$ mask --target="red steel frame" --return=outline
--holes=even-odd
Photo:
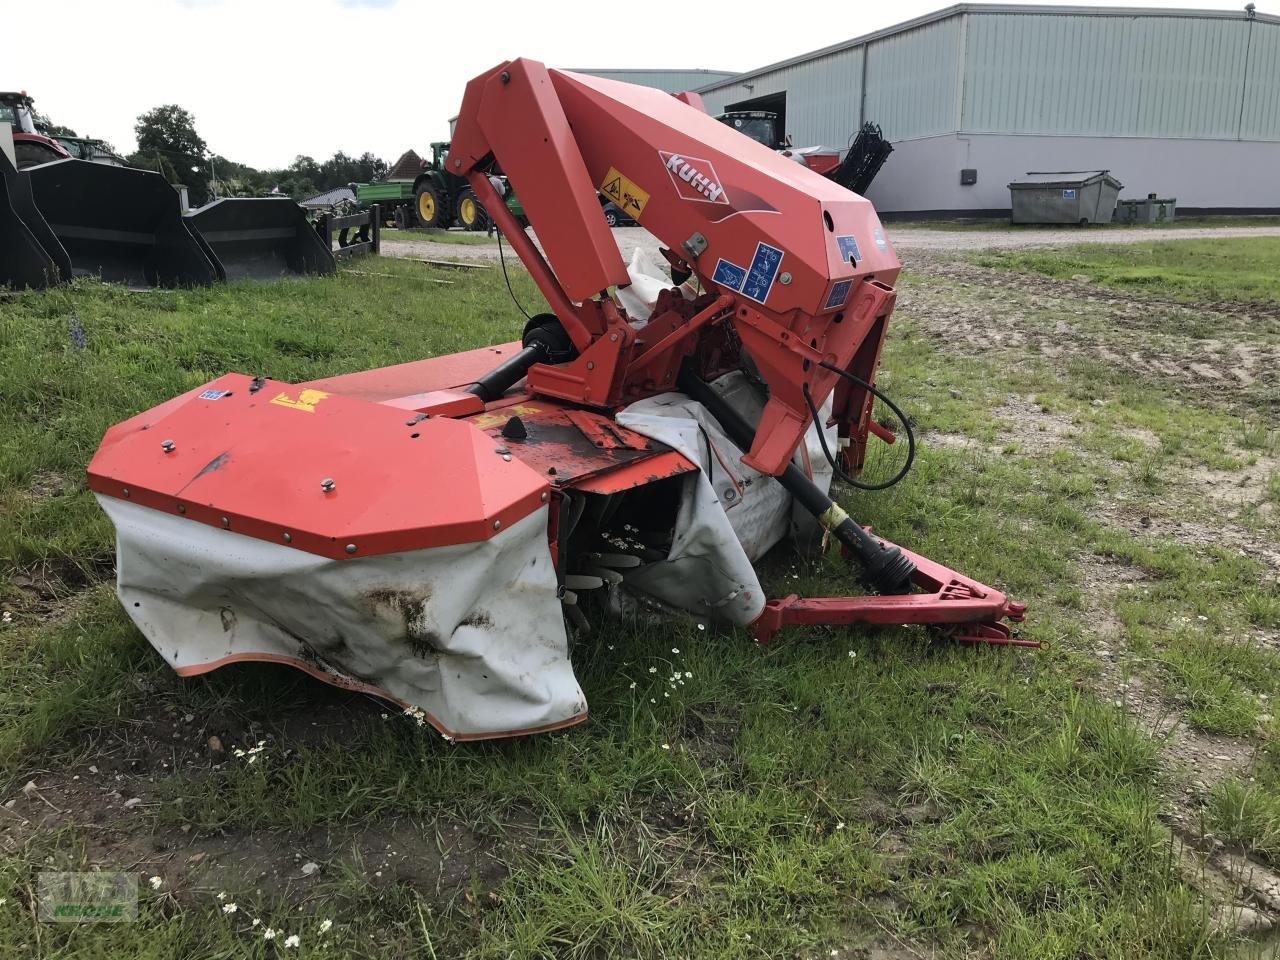
[[[202,522],[339,559],[486,538],[548,503],[552,554],[562,487],[609,494],[696,468],[674,451],[656,451],[611,423],[616,412],[635,400],[672,390],[682,363],[694,363],[704,380],[740,367],[747,353],[770,394],[745,463],[768,475],[783,472],[810,423],[804,388],[819,407],[830,394],[847,471],[860,470],[869,433],[891,443],[893,436],[873,422],[871,394],[821,366],[828,363],[873,383],[894,298],[899,265],[868,202],[705,116],[695,99],[547,69],[532,60],[501,65],[468,84],[450,153],[453,172],[465,176],[555,312],[579,355],[568,363],[531,367],[524,391],[487,403],[464,388],[520,349],[515,343],[294,386],[230,375],[111,428],[90,468],[91,489]],[[763,644],[784,626],[807,624],[929,624],[964,642],[1035,645],[1012,637],[1004,621],[1022,621],[1024,608],[991,588],[906,550],[919,594],[770,600],[752,630]],[[669,245],[672,265],[696,275],[704,292],[691,302],[673,288],[663,292],[649,318],[629,318],[606,291],[631,281],[596,199],[596,188],[614,173],[626,177],[636,192],[639,222]],[[518,413],[545,427],[563,424],[582,433],[582,445],[566,444],[559,473],[549,451],[502,444],[501,425]],[[764,245],[781,255],[775,282],[758,298],[717,280],[718,262],[749,263]],[[497,158],[539,233],[536,246],[508,210],[487,176]],[[442,471],[456,479],[438,501],[425,501],[399,479]],[[694,165],[711,200],[689,194]],[[677,178],[671,157],[685,164]]]
[[[700,101],[547,69],[537,62],[518,60],[500,65],[467,85],[450,156],[523,262],[580,353],[575,361],[554,367],[534,366],[528,376],[529,391],[575,403],[616,408],[633,399],[671,388],[681,363],[690,357],[715,374],[716,330],[730,321],[771,392],[746,463],[768,474],[779,474],[793,455],[810,421],[802,390],[806,385],[818,405],[834,390],[833,419],[846,446],[841,456],[845,469],[856,474],[862,466],[869,433],[890,444],[896,438],[873,421],[871,393],[819,365],[825,361],[873,382],[894,300],[898,265],[867,202],[757,145],[744,142],[702,113]],[[923,592],[905,595],[771,600],[752,628],[762,644],[788,624],[926,624],[942,628],[959,641],[1036,646],[1036,641],[1013,639],[1003,620],[1020,622],[1026,609],[995,590],[905,549],[915,568],[912,583]],[[664,252],[674,266],[696,274],[706,294],[690,305],[681,296],[664,296],[639,334],[609,296],[591,296],[630,279],[594,201],[595,188],[621,172],[636,188],[639,221],[672,247]],[[795,282],[757,302],[721,285],[684,238],[693,235],[720,249],[742,248],[765,236],[776,242]],[[667,185],[653,163],[681,151],[720,180],[731,210],[710,212],[670,177],[679,197],[654,200]],[[486,176],[497,157],[535,227],[546,257],[521,228]],[[863,239],[862,261],[843,262],[847,247],[830,241],[840,230]],[[833,281],[852,280],[852,294],[832,310]],[[813,230],[821,215],[828,231]]]

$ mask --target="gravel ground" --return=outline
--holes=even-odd
[[[1131,243],[1152,240],[1176,240],[1261,236],[1280,236],[1280,227],[1231,226],[1177,229],[1159,228],[1130,228],[1122,230],[1094,230],[1073,227],[994,230],[945,230],[919,226],[890,224],[885,227],[890,239],[898,251],[964,252],[981,250],[1063,246],[1081,243]],[[383,253],[390,256],[447,260],[468,259],[497,260],[498,246],[453,244],[424,240],[384,240]],[[625,260],[630,261],[633,251],[638,247],[657,264],[665,263],[658,254],[659,241],[643,227],[616,227],[613,232]],[[515,262],[515,257],[508,248],[507,255]]]

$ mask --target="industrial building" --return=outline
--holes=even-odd
[[[721,82],[737,76],[736,72],[704,69],[657,69],[569,68],[574,72],[637,85],[646,86],[673,93],[692,90],[702,86]]]
[[[1280,18],[1246,9],[1238,12],[1100,7],[960,4],[855,39],[698,87],[711,115],[727,110],[770,110],[780,114],[792,144],[845,147],[865,120],[879,124],[896,149],[867,193],[882,213],[905,215],[1001,215],[1010,210],[1008,183],[1031,171],[1110,170],[1125,186],[1122,197],[1177,197],[1179,212],[1280,212]]]

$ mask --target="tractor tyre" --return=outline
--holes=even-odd
[[[440,228],[448,226],[445,217],[445,206],[442,194],[430,181],[421,183],[415,192],[413,210],[419,226],[426,228]]]
[[[457,219],[459,226],[468,231],[477,231],[486,229],[488,225],[488,217],[471,189],[466,189],[458,196],[457,207]]]

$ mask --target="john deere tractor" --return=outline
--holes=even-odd
[[[404,226],[418,226],[430,228],[447,228],[455,222],[467,230],[487,229],[488,220],[466,180],[449,172],[447,166],[449,142],[431,143],[432,159],[416,161],[417,170],[411,170],[403,157],[393,168],[387,180],[377,183],[355,184],[357,205],[363,208],[377,202],[388,218],[402,221]]]

